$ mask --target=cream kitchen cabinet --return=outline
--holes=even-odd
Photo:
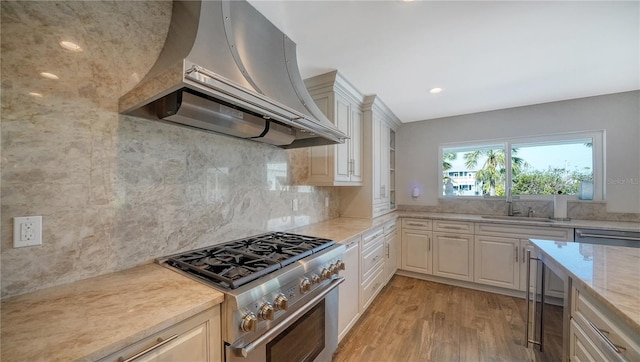
[[[338,333],[339,342],[345,336],[359,318],[359,314],[360,275],[359,271],[360,257],[360,243],[361,237],[357,236],[346,241],[345,244],[347,247],[342,260],[345,264],[345,270],[340,274],[346,279],[339,287],[339,298]]]
[[[363,130],[363,178],[362,187],[356,188],[341,188],[340,192],[341,204],[341,215],[345,217],[372,218],[389,212],[395,208],[395,149],[396,145],[395,132],[401,124],[399,120],[376,95],[365,96],[363,107],[363,115],[364,119]]]
[[[384,265],[385,258],[384,245],[384,229],[382,225],[369,230],[362,235],[361,246],[360,269],[360,308],[361,312],[365,311],[378,293],[385,284]]]
[[[474,252],[474,281],[477,283],[522,291],[526,290],[526,252],[529,248],[528,238],[546,239],[567,242],[573,240],[573,228],[555,228],[485,223],[475,223]],[[547,278],[547,285],[557,285],[557,282],[550,283]]]
[[[424,274],[431,274],[433,269],[432,260],[432,239],[433,235],[432,230],[432,220],[402,218],[402,224],[401,251],[402,249],[401,268],[404,270],[416,272]]]
[[[309,148],[309,171],[308,180],[309,185],[326,186],[361,186],[363,181],[363,113],[361,109],[364,97],[336,71],[328,73],[304,80],[308,90],[319,109],[343,132],[350,138],[342,144],[314,147]]]
[[[640,344],[637,333],[625,321],[621,319],[597,299],[573,284],[571,302],[571,319],[569,335],[569,351],[571,361],[640,361]]]
[[[397,223],[397,219],[389,222],[384,225],[384,245],[385,249],[384,272],[386,283],[392,278],[396,271],[398,266],[397,259],[398,238]]]
[[[221,351],[222,347],[220,312],[219,305],[198,314],[160,332],[146,338],[100,360],[102,362],[143,361],[147,362],[154,361],[200,361],[207,362],[222,361]]]
[[[433,275],[454,279],[469,281],[473,281],[474,269],[474,241],[473,232],[474,228],[473,223],[441,220],[434,220],[432,224],[433,228]]]
[[[521,271],[521,261],[522,257],[520,256],[521,240],[517,238],[500,237],[490,236],[475,236],[474,281],[478,283],[512,289],[520,289]]]

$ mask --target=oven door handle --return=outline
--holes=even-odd
[[[260,336],[258,338],[242,347],[231,346],[237,357],[247,357],[249,353],[259,346],[275,337],[290,325],[289,324],[297,319],[312,308],[334,289],[345,280],[343,277],[339,277],[332,280],[330,284],[318,294],[316,295],[303,306],[299,309],[289,315],[276,326]]]

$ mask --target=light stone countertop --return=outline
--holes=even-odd
[[[1,361],[47,361],[96,360],[115,352],[139,340],[162,330],[200,312],[220,304],[224,297],[223,293],[156,264],[147,264],[141,266],[5,299],[1,305]]]
[[[439,220],[466,221],[471,222],[477,222],[501,224],[522,225],[529,225],[539,227],[587,228],[592,229],[630,231],[640,232],[640,223],[632,222],[611,221],[583,220],[558,221],[554,220],[548,221],[543,221],[523,220],[523,218],[505,219],[500,219],[484,218],[480,215],[468,214],[436,213],[409,211],[397,211],[397,217],[414,218],[421,218]]]
[[[297,233],[305,235],[320,237],[332,240],[339,243],[343,242],[368,230],[374,227],[381,225],[398,217],[397,213],[393,212],[373,219],[347,218],[338,218],[289,230],[287,232]]]
[[[604,245],[560,242],[545,240],[534,240],[530,240],[542,254],[541,258],[546,263],[552,262],[566,272],[576,283],[606,306],[616,315],[629,324],[636,332],[640,334],[640,248],[621,247]]]

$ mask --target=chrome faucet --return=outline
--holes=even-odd
[[[512,188],[509,188],[507,191],[506,200],[508,207],[507,215],[510,216],[514,216],[520,214],[520,211],[514,211],[513,208],[512,192]]]

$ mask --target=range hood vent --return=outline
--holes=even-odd
[[[305,87],[297,66],[296,45],[246,1],[174,1],[170,28],[162,52],[153,67],[139,84],[120,99],[120,112],[126,114],[262,142],[285,148],[293,148],[342,143],[347,137],[331,123],[317,107]]]

